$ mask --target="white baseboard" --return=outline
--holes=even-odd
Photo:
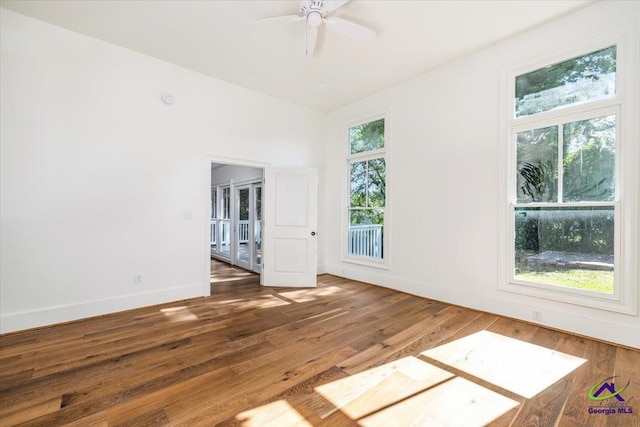
[[[317,274],[319,275],[327,273],[326,268],[324,264],[318,264],[317,267]]]
[[[471,293],[457,289],[453,291],[448,287],[424,283],[383,274],[351,268],[344,265],[324,265],[326,273],[341,277],[373,284],[408,293],[414,295],[520,320],[579,335],[593,338],[634,348],[640,348],[640,327],[623,323],[619,323],[602,319],[596,319],[563,310],[544,308],[544,322],[534,322],[532,318],[533,308],[540,309],[543,302],[538,301],[533,303],[519,302]],[[638,317],[632,316],[634,322],[638,323]]]
[[[5,314],[0,315],[0,333],[6,333],[71,321],[96,316],[132,309],[202,296],[202,284],[195,284],[174,288],[164,289],[157,291],[128,295],[105,299],[61,306],[51,307],[45,309]]]

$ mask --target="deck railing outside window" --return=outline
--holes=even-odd
[[[350,255],[370,257],[382,259],[382,225],[372,224],[366,224],[364,225],[350,225],[349,228],[348,250]]]
[[[249,225],[249,221],[247,220],[240,220],[242,221],[238,221],[238,243],[248,243],[250,240]]]
[[[243,220],[238,222],[238,243],[247,243],[251,241],[250,237],[249,228],[249,220]],[[229,223],[231,220],[222,220],[210,219],[210,239],[211,245],[216,245],[217,241],[216,237],[217,223]],[[230,233],[225,232],[222,238],[221,244],[224,246],[229,245],[230,241]],[[256,236],[260,236],[261,221],[255,221],[256,232]],[[224,227],[225,230],[229,230],[229,227]]]

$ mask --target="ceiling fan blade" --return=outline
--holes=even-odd
[[[299,21],[305,19],[305,18],[298,15],[286,15],[284,16],[280,16],[261,19],[245,22],[245,24],[251,24],[271,21],[275,22],[280,21],[285,21],[292,22]]]
[[[326,0],[323,6],[323,10],[325,13],[329,13],[341,7],[350,1],[348,0]]]
[[[327,27],[331,30],[359,40],[368,41],[375,39],[376,33],[372,30],[363,26],[347,20],[335,17],[329,17],[324,20]]]
[[[313,26],[307,24],[306,28],[305,39],[305,55],[308,57],[312,57],[314,53],[315,48],[317,39],[318,27]]]

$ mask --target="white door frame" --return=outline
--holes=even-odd
[[[211,284],[210,280],[211,274],[210,259],[211,253],[209,236],[210,230],[211,196],[211,164],[216,163],[256,168],[263,169],[270,166],[269,163],[253,161],[249,160],[230,157],[219,156],[211,154],[207,154],[203,163],[203,167],[205,167],[204,175],[206,179],[201,200],[205,200],[204,213],[203,230],[205,230],[203,234],[204,247],[203,254],[203,287],[202,292],[205,297],[211,295]]]

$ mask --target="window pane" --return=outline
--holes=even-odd
[[[226,219],[230,219],[230,188],[227,187],[222,189],[222,202],[221,200],[222,207],[221,218]]]
[[[384,119],[380,119],[375,121],[363,124],[349,129],[350,154],[354,154],[384,148]]]
[[[521,132],[516,135],[517,155],[516,187],[518,203],[541,202],[557,202],[558,166],[558,130],[556,126]]]
[[[230,252],[231,233],[230,220],[220,220],[220,237],[219,242],[220,244],[219,249],[219,253],[228,256]]]
[[[213,188],[211,191],[211,202],[212,200],[211,209],[211,218],[213,219],[217,218],[217,188]]]
[[[261,196],[261,192],[262,188],[259,186],[255,188],[255,197],[256,209],[255,207],[256,220],[261,220],[261,212],[262,214],[261,205],[262,201]]]
[[[583,208],[515,208],[515,275],[516,279],[612,294],[614,289],[614,207],[585,207]]]
[[[515,77],[515,110],[516,117],[525,116],[555,109],[562,106],[587,102],[615,96],[616,88],[616,45],[525,74]]]
[[[368,207],[385,207],[385,192],[386,170],[386,164],[384,158],[370,160],[368,163]]]
[[[250,191],[247,187],[247,189],[242,189],[238,190],[237,194],[238,198],[238,220],[243,221],[249,221],[249,197]]]
[[[355,207],[366,207],[367,205],[366,197],[367,177],[367,164],[366,160],[361,162],[353,162],[350,166],[350,206]]]
[[[350,210],[349,234],[348,239],[348,254],[353,255],[382,259],[383,257],[383,227],[384,211],[380,209],[369,209],[367,210]]]
[[[610,116],[575,122],[564,125],[563,130],[563,200],[568,202],[591,201],[613,201],[615,194],[615,152],[616,120],[615,114]]]

